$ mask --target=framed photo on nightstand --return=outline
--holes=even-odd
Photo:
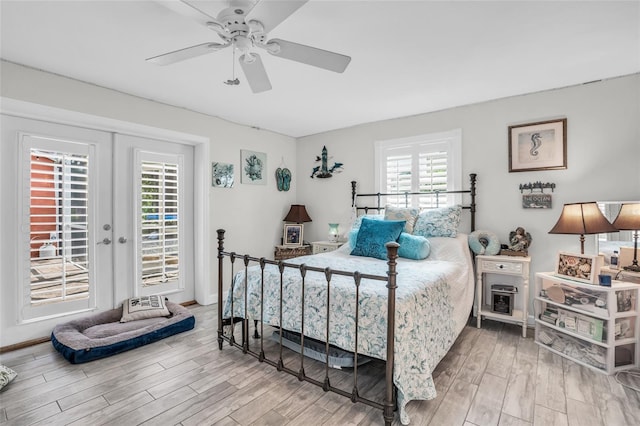
[[[288,246],[301,246],[303,243],[303,224],[285,224],[284,226],[283,245]]]

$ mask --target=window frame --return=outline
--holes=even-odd
[[[176,189],[177,201],[177,252],[178,262],[183,262],[186,257],[184,244],[186,211],[181,194],[185,191],[184,178],[185,169],[184,164],[184,156],[180,154],[153,152],[142,149],[134,149],[135,171],[133,175],[135,200],[133,212],[134,233],[135,237],[134,244],[134,251],[136,258],[134,267],[135,273],[134,295],[139,296],[160,293],[164,294],[184,290],[186,286],[185,275],[182,270],[178,270],[177,278],[166,282],[149,285],[143,284],[145,268],[143,258],[147,246],[143,241],[142,198],[143,194],[140,180],[142,176],[145,163],[169,164],[176,166],[176,176],[177,182]],[[167,263],[163,260],[163,269]],[[177,267],[182,268],[182,263]]]
[[[90,311],[96,308],[97,302],[95,253],[94,248],[90,243],[87,248],[88,280],[88,296],[80,299],[69,298],[48,303],[39,304],[31,302],[31,243],[30,237],[31,171],[31,149],[39,149],[72,154],[85,155],[90,166],[87,171],[88,186],[87,203],[88,214],[87,219],[87,232],[95,235],[96,209],[96,194],[97,190],[95,174],[95,167],[96,149],[94,144],[90,142],[68,139],[63,139],[31,132],[19,132],[18,136],[20,172],[21,176],[18,191],[20,201],[17,211],[21,231],[20,236],[21,241],[20,248],[22,255],[19,259],[20,266],[17,272],[19,282],[18,291],[18,300],[21,301],[19,323],[25,323],[82,312]]]
[[[454,129],[448,131],[418,135],[404,138],[381,140],[375,142],[374,166],[374,173],[375,191],[379,193],[386,193],[387,172],[386,168],[387,160],[391,151],[398,153],[403,151],[411,153],[414,164],[418,161],[421,153],[435,152],[437,150],[445,150],[447,154],[447,191],[460,190],[462,186],[462,129]],[[451,194],[446,197],[446,205],[449,206],[461,203],[461,194]],[[419,196],[413,196],[411,200],[409,207],[419,207],[415,203]],[[412,184],[411,192],[419,192],[419,180],[417,185]],[[411,173],[415,173],[417,167],[413,166]]]

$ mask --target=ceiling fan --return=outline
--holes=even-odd
[[[240,52],[239,61],[252,92],[257,93],[271,90],[271,84],[259,54],[255,53],[255,48],[263,49],[275,56],[340,73],[344,71],[352,58],[348,56],[280,39],[267,39],[268,34],[309,0],[259,0],[254,5],[251,1],[234,0],[214,18],[186,1],[185,0],[160,2],[166,7],[184,16],[190,17],[215,32],[220,37],[221,42],[208,42],[148,58],[147,61],[160,65],[167,65],[230,47]],[[237,80],[228,80],[227,84],[238,84]]]

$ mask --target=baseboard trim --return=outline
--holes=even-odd
[[[0,347],[0,354],[12,351],[21,349],[50,341],[50,337],[42,337],[40,338],[34,339],[2,347]]]

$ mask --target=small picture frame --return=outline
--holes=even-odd
[[[518,125],[508,126],[509,172],[516,172],[550,170],[567,169],[567,118],[552,120]]]
[[[267,173],[267,157],[266,153],[258,152],[247,150],[241,150],[241,184],[266,185],[267,181],[266,171]]]
[[[292,247],[297,246],[303,246],[303,224],[285,224],[284,227],[283,241],[283,245]]]
[[[563,252],[559,252],[557,257],[555,274],[560,277],[585,283],[598,285],[598,276],[605,260],[600,255],[592,255],[578,254]]]
[[[212,186],[222,188],[232,188],[234,183],[234,165],[232,164],[216,162],[212,162]]]

